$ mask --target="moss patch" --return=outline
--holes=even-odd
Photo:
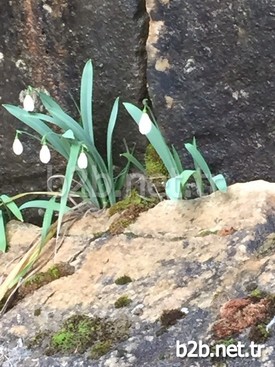
[[[90,353],[90,357],[93,359],[97,359],[106,354],[109,352],[112,346],[112,344],[110,341],[106,341],[104,342],[99,342],[94,345],[91,349]]]
[[[18,295],[18,300],[23,298],[27,295],[32,293],[36,290],[49,283],[55,280],[65,276],[72,275],[76,269],[68,263],[61,262],[51,267],[45,272],[41,272],[36,274],[31,277],[19,288]]]
[[[257,253],[258,257],[261,257],[270,255],[274,253],[275,251],[275,233],[272,233],[268,235],[263,243],[260,247]]]
[[[146,173],[148,177],[163,176],[167,178],[169,174],[163,162],[154,148],[152,144],[150,144],[146,147],[145,156],[145,167]]]
[[[249,335],[249,339],[257,344],[260,344],[266,342],[270,335],[270,332],[266,330],[266,324],[257,324],[259,325],[254,325],[250,330]]]
[[[110,226],[109,230],[112,235],[116,235],[122,233],[126,227],[127,227],[136,220],[140,213],[146,211],[151,208],[157,204],[159,200],[156,198],[144,198],[139,195],[136,190],[132,190],[130,195],[123,200],[118,202],[109,209],[109,213],[112,217],[115,213],[121,213],[120,217],[115,221]]]
[[[129,334],[130,324],[128,320],[122,319],[118,319],[113,321],[96,317],[89,317],[88,315],[74,315],[67,319],[56,333],[38,333],[28,344],[29,348],[43,347],[45,344],[45,339],[47,339],[46,346],[44,351],[46,355],[53,355],[57,353],[68,355],[77,353],[81,354],[87,351],[90,358],[96,359],[107,353],[110,350],[119,342],[128,338]]]
[[[124,285],[132,282],[132,280],[129,276],[125,275],[123,276],[122,276],[118,278],[115,280],[115,284],[120,285]]]
[[[164,310],[160,318],[161,324],[163,327],[167,328],[171,326],[176,324],[177,321],[187,315],[180,310],[178,309],[173,309],[171,310]]]
[[[119,308],[126,307],[133,301],[126,295],[122,295],[124,296],[119,297],[115,302],[114,304],[115,308]]]

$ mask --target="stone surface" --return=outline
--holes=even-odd
[[[94,63],[94,118],[98,147],[103,151],[106,139],[106,128],[113,102],[117,96],[121,96],[122,100],[137,102],[142,100],[146,95],[146,56],[145,45],[148,29],[148,20],[144,0],[120,0],[113,3],[99,0],[91,2],[87,0],[75,1],[43,1],[26,0],[22,1],[1,1],[0,28],[1,37],[0,46],[0,103],[19,104],[18,94],[29,85],[45,88],[68,110],[76,114],[74,103],[70,95],[78,102],[78,95],[81,73],[86,61],[91,58]],[[46,189],[47,168],[40,164],[35,143],[29,137],[25,138],[25,151],[22,157],[15,157],[10,150],[16,129],[24,127],[1,108],[0,111],[1,127],[0,146],[1,150],[1,168],[0,192],[10,192],[27,191],[31,189]],[[133,142],[133,134],[128,130],[129,119],[125,112],[121,115],[116,134],[116,154],[124,152],[125,148],[122,142],[122,137],[126,138],[129,143]],[[61,169],[57,165],[58,159],[53,163],[57,171]]]
[[[227,194],[216,193],[204,198],[177,202],[164,201],[140,216],[123,234],[112,237],[105,232],[99,237],[98,232],[106,229],[112,221],[103,211],[100,218],[91,214],[75,223],[65,234],[64,241],[56,256],[56,260],[67,261],[76,268],[74,274],[55,280],[27,296],[0,318],[0,360],[3,367],[8,367],[10,362],[15,366],[78,366],[103,367],[108,366],[141,367],[150,366],[163,367],[194,366],[193,358],[177,358],[175,352],[176,339],[185,344],[190,340],[201,341],[210,344],[213,340],[213,328],[221,316],[225,318],[229,311],[229,305],[244,305],[255,313],[262,303],[254,307],[248,297],[254,288],[274,294],[274,264],[275,258],[274,235],[275,185],[261,180],[244,184],[236,184],[230,187]],[[106,318],[111,320],[126,319],[131,321],[129,338],[115,346],[97,361],[88,359],[88,354],[65,356],[58,355],[46,356],[42,348],[28,350],[25,345],[38,332],[57,330],[62,321],[75,313]],[[247,366],[257,367],[272,366],[274,359],[274,334],[273,329],[260,358],[226,358],[226,365],[230,367]],[[160,324],[165,310],[182,310],[186,315],[176,321],[166,329]],[[249,346],[249,323],[246,319],[234,339]],[[127,307],[116,309],[113,304],[122,295],[127,295],[132,301]],[[124,285],[116,285],[114,280],[123,275],[131,276],[132,282]],[[208,358],[195,360],[196,366],[215,366],[214,361]],[[1,270],[4,265],[7,254],[1,256]],[[13,242],[16,254],[17,237]],[[45,268],[53,264],[51,259]],[[143,312],[136,312],[140,307]],[[38,308],[41,314],[36,314]],[[48,342],[45,336],[44,344]]]
[[[273,1],[253,0],[238,1],[186,0],[147,0],[147,8],[151,19],[147,44],[148,64],[147,76],[149,93],[157,119],[169,141],[175,144],[186,157],[183,144],[196,136],[198,144],[214,171],[224,173],[233,182],[258,179],[275,180],[274,157],[275,152],[274,137],[274,104],[275,88],[274,29],[275,25]]]

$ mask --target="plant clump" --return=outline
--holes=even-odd
[[[61,263],[56,264],[51,267],[45,272],[41,272],[36,274],[31,277],[19,288],[18,295],[18,300],[23,298],[27,295],[33,293],[34,291],[51,282],[65,276],[71,275],[74,273],[75,269],[73,266],[67,263],[59,262]]]
[[[122,276],[118,278],[115,280],[115,284],[120,285],[124,285],[132,282],[131,276],[130,278],[128,275],[123,275],[125,276]]]
[[[179,309],[174,309],[170,310],[164,310],[160,318],[161,325],[166,328],[176,324],[179,319],[180,319],[187,315]]]
[[[56,333],[51,334],[48,345],[46,349],[46,355],[52,355],[58,353],[65,355],[68,355],[73,353],[77,353],[81,354],[88,351],[90,358],[96,359],[107,353],[115,344],[127,338],[129,334],[130,323],[124,320],[117,320],[113,321],[79,314],[80,315],[74,315],[67,319]]]
[[[122,233],[125,229],[127,227],[131,224],[136,220],[140,213],[148,210],[157,204],[158,200],[157,198],[144,198],[139,195],[136,190],[132,190],[129,196],[113,205],[109,210],[110,217],[116,213],[121,213],[120,217],[111,224],[109,230],[112,235],[116,235]]]
[[[114,304],[115,308],[119,308],[126,307],[133,301],[126,295],[122,295],[124,296],[119,297],[115,302]]]

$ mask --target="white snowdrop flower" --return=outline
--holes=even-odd
[[[17,155],[21,155],[23,151],[23,146],[20,140],[18,140],[20,139],[16,137],[14,140],[12,148],[14,153]]]
[[[40,161],[45,164],[46,164],[50,161],[51,157],[51,154],[49,149],[47,145],[45,144],[43,144],[40,151],[39,158],[40,156]]]
[[[86,169],[88,165],[88,161],[87,156],[84,151],[82,151],[79,156],[78,159],[77,163],[79,168],[82,169]]]
[[[25,111],[26,109],[26,111],[30,112],[34,111],[34,101],[32,97],[28,94],[27,94],[24,99],[23,102],[23,107]]]
[[[141,134],[146,135],[151,131],[152,127],[152,122],[149,116],[146,112],[143,112],[141,118],[139,122],[139,130]]]

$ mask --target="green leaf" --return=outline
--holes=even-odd
[[[215,184],[219,191],[224,192],[224,193],[227,192],[227,184],[225,179],[223,175],[222,174],[218,174],[218,175],[212,177],[213,180]]]
[[[73,131],[70,129],[68,130],[64,133],[62,135],[63,138],[74,140],[75,138]]]
[[[148,139],[160,157],[169,173],[170,177],[174,177],[180,173],[178,170],[177,165],[172,154],[167,145],[159,129],[153,124],[152,125],[151,131],[146,135]],[[123,103],[126,109],[138,126],[142,115],[143,111],[138,108],[130,103]]]
[[[172,200],[177,200],[182,199],[182,192],[186,184],[192,175],[194,175],[196,171],[194,170],[184,170],[181,174],[175,177],[169,179],[166,183],[165,192],[166,190],[166,195]]]
[[[22,222],[24,221],[24,220],[21,213],[20,209],[12,199],[8,196],[4,194],[0,196],[0,198],[5,205],[11,212],[16,218]]]
[[[81,80],[80,104],[81,116],[83,126],[85,133],[89,138],[89,142],[94,145],[93,119],[92,121],[92,101],[93,79],[93,67],[90,59],[86,64],[84,68]]]
[[[178,153],[173,145],[172,146],[172,152],[174,159],[175,162],[177,167],[178,171],[181,172],[184,170],[182,164]]]
[[[45,211],[43,219],[41,237],[41,250],[42,248],[49,230],[51,226],[54,213],[54,212],[56,209],[56,205],[57,203],[55,202],[56,198],[54,197],[52,197],[47,203],[46,211]]]
[[[0,251],[5,252],[6,252],[7,243],[6,236],[5,224],[4,222],[3,213],[1,209],[0,211]]]
[[[143,166],[131,153],[127,152],[128,153],[123,153],[119,155],[122,156],[128,159],[128,161],[129,161],[136,166],[139,170],[145,174],[146,172],[145,168]]]
[[[44,93],[40,92],[39,95],[43,104],[48,111],[52,116],[54,118],[55,124],[65,131],[70,129],[71,130],[72,130],[77,140],[82,141],[82,140],[88,143],[90,142],[89,138],[85,133],[80,124],[76,121],[70,116],[66,113],[63,110],[52,98]]]
[[[71,147],[69,159],[66,168],[65,177],[61,193],[60,207],[59,212],[57,228],[57,237],[59,235],[63,217],[66,211],[68,198],[69,196],[70,190],[72,183],[73,177],[76,167],[77,161],[81,147],[80,144],[72,144]]]
[[[31,208],[38,208],[47,209],[49,201],[50,200],[31,200],[33,201],[29,201],[23,204],[18,208],[21,210]],[[53,205],[52,203],[53,209],[53,210],[58,211],[60,210],[60,204],[58,203],[54,203]],[[68,207],[66,207],[66,212],[67,212],[71,209]]]
[[[210,184],[213,191],[217,190],[213,181],[211,172],[205,160],[202,155],[198,150],[193,144],[188,143],[184,145],[188,151],[191,155],[195,163],[203,172],[208,180]]]
[[[117,118],[118,110],[119,98],[118,96],[115,101],[110,115],[107,132],[107,161],[109,174],[111,179],[113,180],[113,169],[112,150],[112,139],[113,133]]]

